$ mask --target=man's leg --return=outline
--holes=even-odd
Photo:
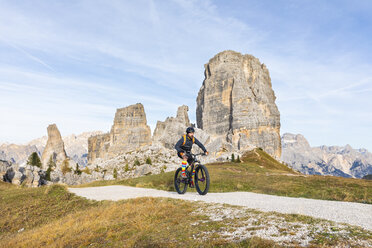
[[[184,161],[182,161],[182,168],[181,177],[186,178],[187,176],[186,175],[186,171],[185,173],[186,169],[187,163],[184,159]]]
[[[184,160],[182,161],[182,165],[181,169],[182,167],[181,177],[185,178],[187,177],[186,174],[186,169],[188,157],[187,156],[183,154],[182,157],[179,153],[179,157],[180,157]]]
[[[194,187],[194,181],[195,169],[195,165],[193,165],[193,161],[194,162],[192,158],[190,158],[186,161],[190,164],[188,165],[191,165],[192,171],[191,183],[191,187]]]

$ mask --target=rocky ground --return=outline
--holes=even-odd
[[[363,229],[352,227],[348,225],[299,215],[287,215],[274,212],[265,213],[244,207],[239,207],[223,204],[209,204],[196,210],[195,214],[204,214],[208,219],[195,222],[194,225],[198,225],[202,222],[210,221],[216,225],[220,224],[222,226],[217,233],[226,240],[236,242],[255,237],[271,240],[278,244],[286,246],[298,246],[305,247],[311,245],[321,245],[327,242],[337,244],[336,246],[344,245],[347,247],[359,246],[366,247],[372,247],[372,232],[365,238]],[[196,239],[207,239],[212,236],[217,232],[208,232],[202,232],[195,236]]]
[[[210,193],[204,196],[200,196],[195,193],[188,193],[181,195],[176,193],[150,189],[121,186],[108,186],[104,187],[82,188],[70,188],[69,191],[89,199],[100,200],[118,200],[142,197],[167,197],[198,202],[193,213],[207,217],[197,221],[192,225],[198,225],[205,223],[219,227],[217,231],[211,232],[207,231],[199,233],[193,237],[197,239],[208,239],[216,235],[228,240],[237,242],[254,236],[272,240],[279,244],[287,246],[307,246],[311,244],[321,244],[326,240],[350,246],[357,245],[367,247],[372,246],[372,206],[366,204],[339,202],[274,196],[245,192],[223,193]]]
[[[114,186],[79,188],[70,188],[69,191],[75,193],[80,196],[95,200],[114,200],[129,199],[139,197],[167,197],[186,200],[197,201],[201,201],[211,203],[228,204],[252,208],[267,212],[273,211],[288,214],[302,214],[310,216],[348,224],[356,225],[372,231],[372,205],[359,203],[330,201],[289,197],[276,196],[246,192],[210,193],[202,197],[196,193],[188,193],[184,195],[179,195],[178,193],[144,188],[136,188],[132,187],[115,185]]]

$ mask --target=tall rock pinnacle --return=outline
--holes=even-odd
[[[265,65],[260,63],[258,59],[251,55],[245,55],[232,51],[224,51],[213,57],[205,66],[205,78],[197,98],[197,109],[196,114],[198,127],[209,133],[213,137],[218,137],[232,144],[233,148],[243,150],[253,146],[262,148],[267,152],[276,158],[280,158],[281,152],[280,123],[280,114],[275,103],[276,98],[272,89],[271,81],[268,70]]]
[[[50,158],[52,156],[53,161],[57,164],[57,166],[63,162],[67,157],[64,146],[64,142],[63,141],[60,133],[56,125],[57,124],[52,124],[47,127],[48,136],[48,140],[42,155],[42,159],[43,168],[47,169],[47,165]]]

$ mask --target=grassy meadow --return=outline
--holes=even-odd
[[[289,246],[298,247],[300,240],[296,238],[289,239],[285,244],[276,242],[277,237],[293,237],[307,228],[307,233],[300,238],[305,239],[311,234],[311,241],[308,247],[331,246],[340,246],[352,244],[368,244],[372,239],[372,233],[360,228],[299,215],[287,215],[270,212],[266,213],[250,209],[225,205],[218,205],[164,198],[140,198],[116,202],[108,201],[97,202],[78,197],[68,192],[66,187],[59,185],[48,186],[37,188],[24,188],[5,183],[0,183],[0,247],[135,247],[285,247]],[[272,228],[276,229],[278,234],[271,234]]]
[[[307,175],[303,175],[294,171],[276,160],[260,149],[256,149],[245,154],[241,159],[242,163],[228,162],[207,164],[211,179],[210,192],[222,192],[245,191],[275,195],[330,200],[357,202],[372,204],[372,180],[367,180],[329,176]],[[110,185],[124,185],[138,187],[154,188],[169,191],[175,191],[173,184],[174,176],[174,172],[167,172],[161,174],[123,180],[99,181],[77,186],[75,187],[101,186]],[[188,189],[189,192],[195,189]]]

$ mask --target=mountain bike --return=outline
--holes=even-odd
[[[210,184],[210,180],[209,173],[205,165],[202,165],[198,159],[198,156],[205,155],[204,153],[194,154],[190,153],[186,155],[191,156],[193,161],[192,164],[187,166],[185,171],[186,175],[186,179],[181,176],[182,171],[181,167],[176,170],[174,180],[174,184],[176,191],[180,194],[184,194],[187,190],[188,185],[191,189],[193,186],[193,182],[195,183],[195,187],[197,191],[200,195],[204,195],[208,193],[209,188]],[[195,167],[195,175],[192,174]],[[193,179],[194,176],[194,181]]]

